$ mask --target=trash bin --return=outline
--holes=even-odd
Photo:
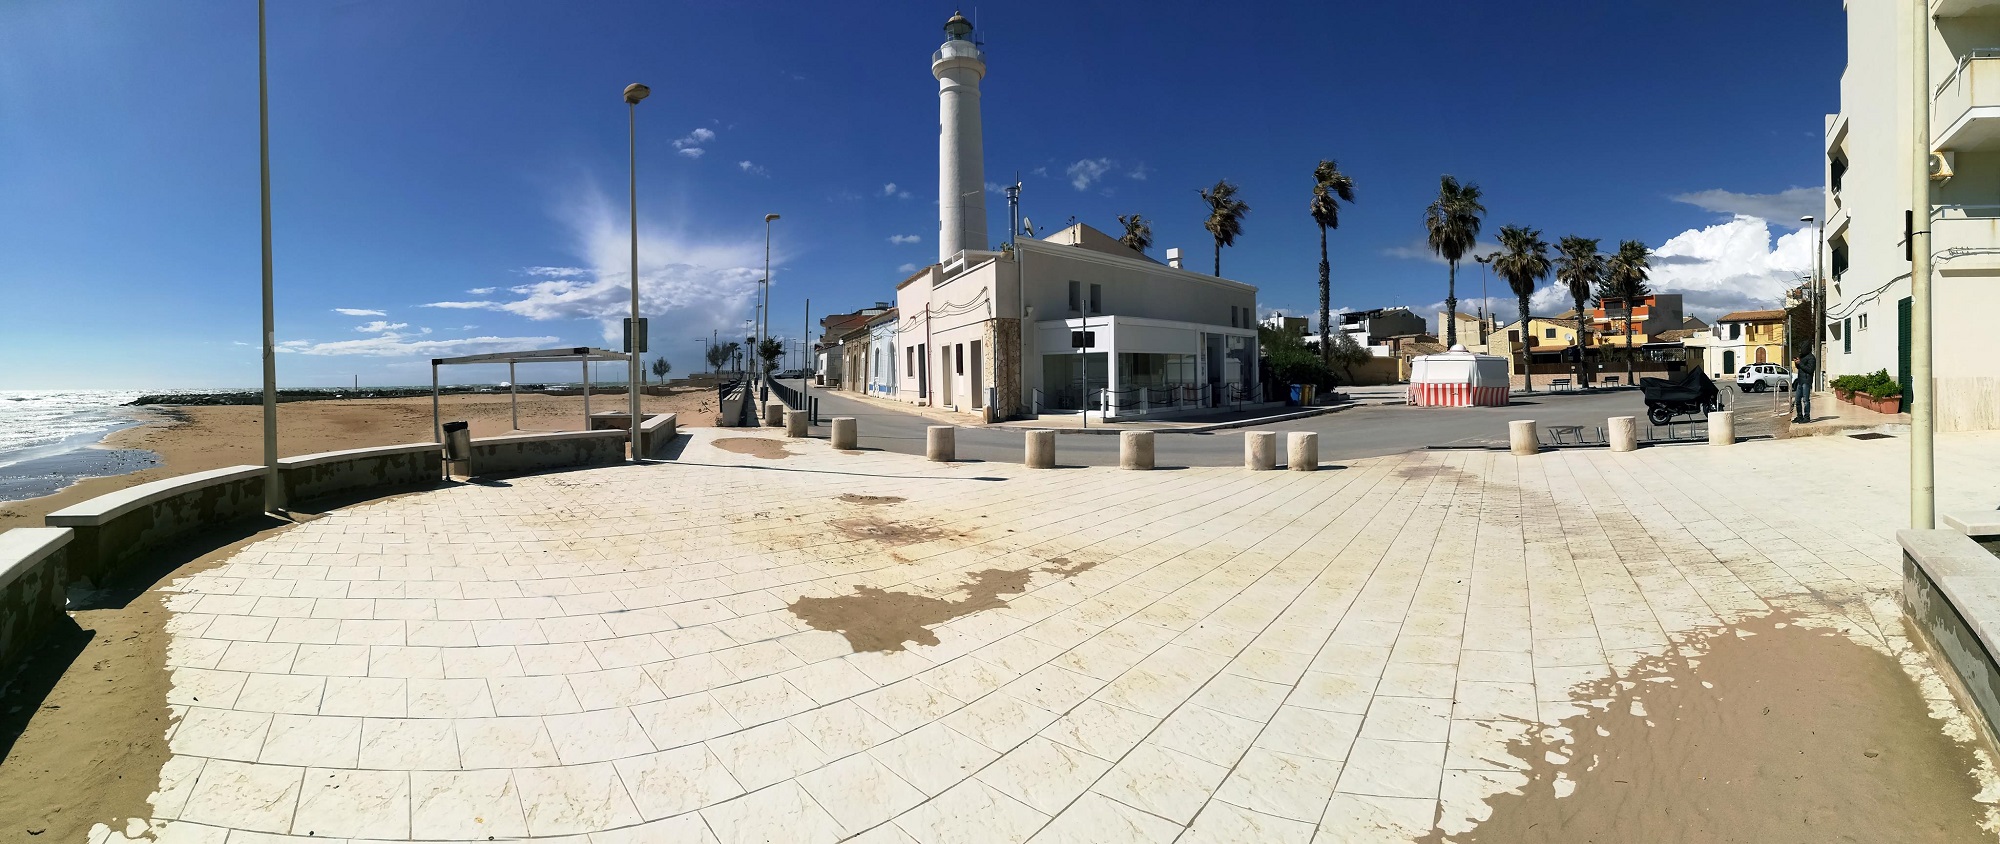
[[[1297,384],[1290,385],[1289,395],[1286,404],[1289,406],[1299,406],[1303,404],[1304,398],[1304,385]]]
[[[454,462],[470,460],[470,442],[469,423],[463,421],[445,422],[442,427],[444,442],[444,460]]]

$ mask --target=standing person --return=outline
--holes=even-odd
[[[1809,349],[1793,359],[1794,375],[1792,385],[1792,394],[1794,414],[1793,423],[1802,423],[1810,422],[1810,406],[1811,386],[1814,382],[1817,366],[1817,358]]]

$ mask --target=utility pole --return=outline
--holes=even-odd
[[[1930,116],[1929,35],[1931,26],[1930,1],[1908,0],[1913,11],[1911,80],[1913,85],[1910,175],[1912,180],[1910,248],[1912,257],[1910,340],[1911,383],[1907,386],[1912,425],[1910,469],[1911,528],[1922,530],[1935,529],[1934,396],[1932,369],[1932,282],[1930,162],[1932,151]]]
[[[262,238],[263,422],[263,448],[266,471],[264,483],[264,499],[266,512],[283,512],[286,504],[278,466],[278,441],[271,206],[270,193],[270,160],[268,134],[268,96],[265,25],[266,17],[264,0],[259,0],[258,9],[260,161]]]

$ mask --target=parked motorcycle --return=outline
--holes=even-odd
[[[1719,390],[1713,382],[1700,368],[1689,370],[1679,381],[1660,378],[1642,378],[1639,384],[1645,400],[1649,420],[1656,425],[1670,424],[1676,416],[1702,414],[1723,410]]]

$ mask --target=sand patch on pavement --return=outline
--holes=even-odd
[[[847,503],[863,505],[879,505],[901,503],[905,501],[905,497],[895,496],[879,496],[848,493],[837,496],[837,500]]]
[[[988,569],[971,573],[970,578],[957,589],[965,596],[955,599],[858,586],[853,595],[828,598],[803,597],[787,605],[791,612],[814,629],[842,633],[854,651],[904,651],[910,643],[933,646],[941,642],[929,628],[973,613],[1007,606],[1007,601],[999,596],[1024,593],[1036,571],[1067,579],[1097,566],[1096,562],[1072,563],[1063,558],[1054,558],[1048,566],[1018,570]]]
[[[876,516],[833,519],[828,524],[849,539],[867,539],[893,546],[906,545],[943,538],[947,535],[936,526],[887,520]]]
[[[731,437],[714,440],[713,446],[728,452],[747,455],[764,459],[781,459],[792,455],[783,442],[777,440],[754,437]]]
[[[1893,657],[1835,634],[1798,627],[1782,616],[1768,616],[1710,633],[1643,661],[1624,674],[1580,686],[1573,698],[1593,707],[1553,728],[1537,726],[1507,748],[1516,760],[1531,760],[1524,771],[1476,772],[1476,786],[1487,793],[1491,817],[1466,832],[1448,815],[1426,842],[1777,842],[1781,841],[1942,842],[1995,841],[1982,827],[1990,811],[1973,773],[1991,758],[1973,744],[1953,741],[1933,717],[1919,689]]]

